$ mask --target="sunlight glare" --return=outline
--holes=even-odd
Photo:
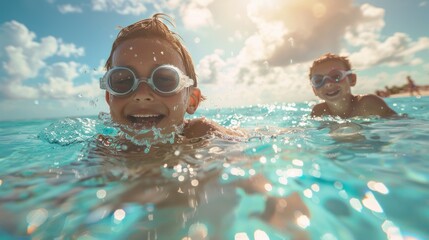
[[[125,218],[126,214],[126,212],[122,209],[118,209],[114,212],[114,216],[115,220],[120,221],[121,221]]]
[[[395,227],[394,223],[388,220],[385,220],[382,225],[382,227],[383,231],[387,234],[387,238],[390,240],[397,240],[404,239],[401,235],[400,229],[396,226]]]
[[[389,192],[388,188],[382,183],[381,182],[369,181],[367,184],[368,188],[369,188],[374,191],[376,191],[382,194],[388,194]]]
[[[379,212],[379,213],[383,212],[382,208],[381,207],[377,201],[374,196],[371,192],[367,192],[365,195],[364,199],[362,201],[363,205],[367,208],[375,212]]]
[[[260,240],[268,240],[270,239],[266,232],[263,231],[259,229],[255,231],[254,234],[254,238]]]
[[[235,240],[249,240],[249,238],[247,234],[243,232],[239,232],[241,233],[236,233],[234,239]]]
[[[299,226],[304,229],[308,227],[310,225],[310,221],[308,217],[305,215],[301,215],[297,218],[297,222],[298,226]]]

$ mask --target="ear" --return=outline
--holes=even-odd
[[[201,92],[199,88],[194,87],[192,88],[190,93],[188,105],[186,111],[189,114],[193,114],[197,109],[200,103],[201,99]]]
[[[351,73],[348,77],[350,86],[355,86],[357,81],[357,75],[353,73],[352,75]]]

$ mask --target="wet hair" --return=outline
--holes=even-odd
[[[189,53],[183,44],[179,35],[169,29],[167,25],[163,21],[163,20],[170,24],[174,27],[171,16],[161,13],[156,13],[151,18],[143,19],[128,26],[121,29],[113,43],[111,51],[108,59],[105,64],[105,69],[108,70],[112,67],[112,57],[113,53],[118,46],[125,41],[130,39],[141,38],[146,38],[151,39],[155,38],[164,40],[171,44],[171,45],[180,55],[185,67],[185,74],[189,77],[194,80],[194,87],[198,86],[197,85],[197,80],[195,70],[192,59]]]
[[[344,70],[351,70],[351,65],[348,58],[344,56],[340,56],[335,54],[330,53],[326,53],[315,60],[310,68],[309,74],[309,78],[311,79],[314,67],[319,64],[329,61],[338,61],[342,63],[346,69]]]

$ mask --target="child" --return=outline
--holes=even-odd
[[[365,95],[352,95],[351,91],[351,87],[355,86],[358,77],[351,70],[351,65],[348,58],[328,53],[314,61],[309,74],[310,79],[315,95],[325,101],[314,106],[312,110],[311,116],[318,117],[326,115],[337,116],[344,118],[349,118],[359,116],[368,116],[377,115],[381,117],[387,117],[396,115],[396,112],[390,108],[382,99],[373,94]]]
[[[113,44],[110,55],[105,65],[107,72],[100,81],[100,87],[106,90],[105,97],[110,109],[111,118],[120,128],[126,138],[138,141],[145,139],[155,140],[160,138],[177,134],[189,139],[201,137],[208,134],[212,134],[220,136],[232,136],[243,137],[244,133],[227,129],[213,122],[203,118],[184,120],[185,113],[192,114],[196,111],[200,103],[204,99],[197,85],[197,80],[191,56],[181,42],[178,35],[171,31],[161,20],[168,20],[164,14],[156,14],[150,18],[141,20],[122,29],[119,33]]]

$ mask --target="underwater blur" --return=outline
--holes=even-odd
[[[199,138],[177,144],[171,144],[175,139],[164,139],[164,143],[130,150],[126,144],[115,143],[114,137],[119,131],[108,121],[110,115],[103,113],[98,117],[0,122],[0,239],[11,239],[245,239],[429,239],[429,166],[427,159],[429,152],[429,97],[386,98],[387,103],[396,111],[408,116],[394,119],[366,118],[340,119],[334,118],[312,119],[308,117],[314,102],[264,105],[223,109],[201,109],[196,117],[205,116],[224,126],[244,128],[252,136],[247,139],[224,139],[216,137]]]

